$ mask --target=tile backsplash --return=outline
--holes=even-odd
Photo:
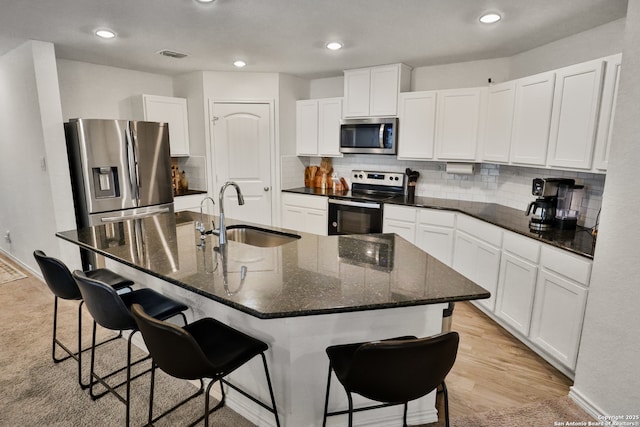
[[[427,197],[496,203],[513,208],[525,211],[529,203],[536,198],[531,193],[532,180],[536,178],[555,177],[572,178],[579,184],[584,185],[584,194],[580,215],[579,224],[590,228],[596,224],[601,205],[605,179],[605,175],[598,174],[479,163],[475,164],[475,172],[469,175],[450,174],[445,171],[446,163],[439,162],[403,161],[392,156],[372,155],[345,155],[343,158],[332,158],[335,173],[344,177],[350,182],[351,171],[355,169],[403,172],[407,167],[420,172],[420,177],[417,182],[416,195]],[[298,159],[290,155],[287,161],[282,160],[282,188],[302,187],[304,166],[320,163],[320,159],[313,157],[302,157]]]

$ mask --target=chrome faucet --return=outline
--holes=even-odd
[[[225,190],[230,186],[234,186],[237,194],[238,205],[244,205],[244,199],[240,188],[238,184],[232,181],[227,181],[221,188],[219,194],[219,207],[220,211],[219,216],[219,246],[226,244],[226,228],[224,222],[224,203],[223,201]]]
[[[203,217],[203,206],[206,201],[210,200],[212,205],[215,205],[215,202],[213,198],[209,196],[203,198],[200,204],[200,221],[195,223],[195,228],[199,231],[201,235],[200,237],[201,241],[200,246],[204,246],[206,237],[206,234],[211,234],[215,227],[214,220],[212,220],[212,230],[206,231],[204,224]]]

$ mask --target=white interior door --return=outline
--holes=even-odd
[[[225,217],[266,225],[272,225],[271,151],[272,141],[272,119],[270,103],[248,103],[214,102],[210,110],[214,157],[214,168],[215,194],[218,198],[220,189],[226,181],[234,181],[240,186],[246,203],[242,206],[238,205],[234,188],[228,188],[225,193],[224,204]]]

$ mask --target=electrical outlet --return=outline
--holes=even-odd
[[[8,243],[11,243],[10,231],[6,231],[5,237],[5,241]]]

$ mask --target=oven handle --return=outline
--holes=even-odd
[[[382,206],[378,203],[364,202],[350,201],[339,199],[330,199],[329,198],[328,203],[332,204],[336,204],[357,207],[378,209]]]

